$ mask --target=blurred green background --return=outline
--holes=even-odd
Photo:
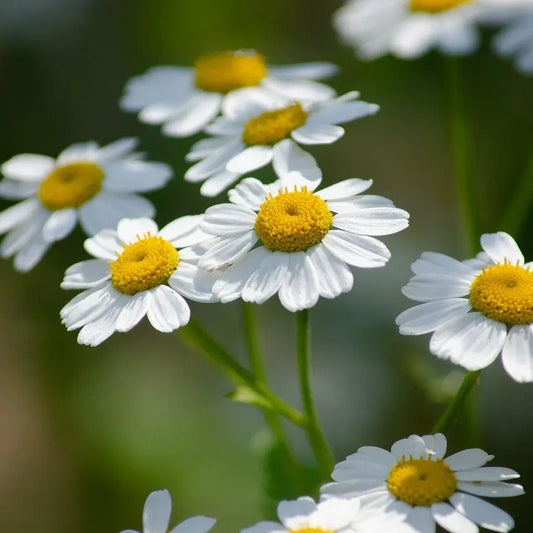
[[[384,269],[355,272],[354,290],[333,301],[323,300],[311,311],[316,399],[324,426],[338,461],[362,445],[388,446],[411,433],[427,434],[443,410],[442,400],[461,383],[461,369],[427,354],[428,337],[401,337],[393,319],[412,303],[399,292],[410,276],[410,264],[426,249],[466,258],[465,239],[457,208],[447,131],[448,96],[443,58],[434,53],[412,63],[386,58],[363,64],[339,43],[329,21],[340,0],[0,0],[0,161],[24,151],[54,156],[73,142],[95,140],[103,144],[125,136],[137,136],[149,159],[171,163],[176,176],[166,189],[149,195],[157,206],[160,226],[181,215],[201,212],[213,202],[199,196],[197,185],[184,183],[184,156],[196,138],[181,140],[163,137],[157,127],[144,125],[117,108],[126,80],[158,64],[190,65],[199,53],[253,47],[264,53],[271,65],[321,60],[337,63],[342,72],[330,82],[340,93],[355,89],[382,107],[379,115],[346,125],[347,134],[334,145],[312,148],[328,183],[351,177],[374,178],[372,193],[386,196],[411,213],[410,229],[385,239],[393,258]],[[66,267],[85,258],[81,231],[56,245],[31,273],[17,274],[8,260],[0,262],[0,531],[49,533],[140,530],[143,502],[150,491],[168,487],[173,499],[172,525],[197,513],[219,518],[215,531],[235,531],[266,517],[260,449],[265,438],[261,416],[253,408],[223,398],[233,388],[182,343],[177,334],[161,335],[144,323],[128,334],[116,334],[97,349],[81,347],[59,322],[58,311],[75,293],[58,289]],[[533,148],[533,79],[524,77],[491,53],[486,33],[481,51],[461,61],[467,114],[473,135],[476,188],[483,231],[495,231]],[[494,463],[520,471],[526,490],[533,484],[533,386],[514,383],[496,361],[483,375],[477,401],[479,445],[497,456]],[[293,351],[295,319],[274,300],[257,309],[272,387],[286,400],[299,404]],[[195,316],[244,361],[244,342],[239,334],[242,307],[234,303],[225,305],[192,305]],[[518,532],[529,532],[531,497],[498,502],[516,518]],[[515,236],[527,258],[533,258],[532,213]],[[299,430],[289,432],[304,462],[313,462]],[[456,451],[462,442],[457,426],[451,433],[450,451]]]

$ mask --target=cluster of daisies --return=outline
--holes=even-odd
[[[361,59],[373,59],[389,53],[401,58],[416,58],[434,48],[446,54],[463,55],[473,52],[480,43],[479,30],[481,25],[500,27],[492,42],[493,47],[499,55],[512,59],[520,71],[533,74],[533,0],[349,0],[334,14],[334,24],[343,41],[352,46]]]
[[[477,533],[481,527],[498,532],[507,532],[515,526],[510,515],[480,497],[509,497],[524,494],[522,486],[508,481],[520,477],[515,471],[504,467],[484,466],[494,458],[481,449],[468,449],[446,456],[447,441],[443,434],[421,436],[415,435],[395,442],[389,451],[375,446],[364,446],[335,466],[332,475],[333,481],[322,486],[318,503],[306,495],[292,501],[281,501],[277,509],[279,522],[265,521],[243,529],[241,533],[375,533],[382,530],[391,533],[434,533],[437,524],[450,533]],[[143,514],[143,533],[167,533],[171,510],[171,500],[167,490],[153,492],[147,497]],[[170,533],[205,533],[211,529],[216,520],[203,516],[197,516],[180,523]],[[137,533],[131,529],[121,533]]]

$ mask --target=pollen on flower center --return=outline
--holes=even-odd
[[[457,480],[455,475],[442,459],[434,460],[430,456],[429,458],[405,459],[405,456],[393,466],[387,478],[387,484],[390,491],[400,500],[410,505],[417,506],[430,506],[435,503],[445,501],[455,492],[457,485]]]
[[[66,208],[72,208],[79,207],[95,196],[100,191],[102,182],[104,178],[104,173],[101,167],[92,162],[74,162],[55,168],[42,182],[37,194],[43,205],[47,208],[54,211]]]
[[[267,74],[264,56],[258,54],[254,51],[225,52],[215,53],[202,56],[195,61],[195,83],[196,87],[202,90],[210,92],[226,93],[232,90],[244,87],[254,86],[258,85]]]
[[[473,308],[493,320],[504,323],[510,326],[528,324],[533,323],[533,272],[523,266],[513,265],[506,261],[502,264],[491,265],[482,271],[474,280],[471,285],[469,299]]]
[[[167,241],[160,237],[154,237],[147,234],[137,241],[124,247],[123,251],[117,254],[117,260],[110,262],[111,283],[116,290],[128,295],[132,295],[155,287],[165,283],[178,266],[179,260],[178,251]]]
[[[244,130],[242,136],[243,142],[248,145],[271,145],[289,136],[290,132],[304,125],[307,119],[308,114],[298,102],[287,107],[271,111],[265,112],[249,120],[244,126]]]
[[[461,4],[466,3],[473,0],[410,0],[410,7],[411,11],[421,11],[425,12],[434,13],[443,11],[454,8]]]
[[[280,191],[277,196],[269,195],[261,206],[255,222],[255,231],[264,246],[271,250],[286,252],[293,252],[304,251],[321,242],[330,229],[333,221],[333,216],[324,200],[310,192],[304,187],[300,190],[291,191]]]

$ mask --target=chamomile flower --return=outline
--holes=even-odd
[[[390,53],[401,58],[414,58],[424,54],[433,48],[450,55],[461,55],[470,53],[477,47],[479,39],[476,23],[486,4],[492,0],[350,0],[335,13],[333,22],[336,29],[345,43],[353,46],[358,56],[363,59],[373,59]]]
[[[2,258],[15,256],[14,263],[16,270],[27,271],[34,267],[53,243],[66,237],[74,228],[78,220],[87,234],[92,235],[106,227],[115,227],[120,219],[129,216],[153,216],[154,208],[150,201],[136,194],[161,188],[173,174],[167,164],[143,161],[138,153],[131,152],[136,145],[136,139],[122,139],[102,147],[93,142],[72,145],[59,154],[56,160],[45,155],[21,154],[13,157],[0,167],[4,178],[0,184],[0,196],[12,200],[23,200],[0,213],[0,233],[8,233],[0,246]]]
[[[267,186],[254,178],[245,178],[229,195],[230,203],[211,206],[206,212],[200,228],[218,239],[199,260],[198,267],[210,270],[224,269],[212,288],[223,303],[240,298],[247,302],[263,303],[277,292],[283,306],[292,312],[314,306],[319,297],[333,298],[352,288],[353,276],[348,265],[364,268],[382,267],[389,260],[390,253],[386,246],[374,237],[398,232],[408,226],[408,213],[394,207],[391,200],[378,196],[360,194],[371,186],[372,180],[349,179],[315,192],[320,181],[308,181],[299,172],[291,172],[283,179]]]
[[[143,511],[143,529],[142,533],[205,533],[210,530],[216,521],[215,519],[203,516],[196,516],[188,519],[182,522],[169,531],[168,529],[171,511],[171,499],[168,490],[159,490],[150,493],[146,500]],[[133,530],[127,529],[120,533],[140,533],[136,530]]]
[[[65,289],[87,289],[63,307],[60,313],[63,322],[69,331],[80,328],[78,343],[97,346],[115,332],[125,332],[130,330],[146,315],[154,328],[162,332],[170,332],[188,323],[191,310],[183,297],[200,302],[212,302],[216,299],[212,291],[215,276],[197,269],[198,255],[205,252],[200,243],[210,238],[199,229],[200,216],[184,216],[173,221],[160,230],[154,221],[148,218],[122,219],[115,230],[105,229],[85,241],[85,249],[96,258],[75,264],[67,269],[61,287]]]
[[[289,100],[281,96],[276,97],[254,90],[241,90],[238,95],[228,95],[224,115],[205,129],[215,137],[202,140],[195,144],[185,159],[198,162],[185,173],[185,180],[193,182],[204,182],[199,192],[206,196],[214,196],[235,182],[242,176],[271,162],[279,177],[290,171],[304,171],[315,178],[321,178],[321,172],[312,156],[297,145],[330,144],[342,137],[345,131],[339,124],[377,113],[378,105],[357,100],[358,92],[351,92],[334,99],[316,104],[307,104],[301,101]]]
[[[514,58],[517,69],[524,73],[533,73],[533,2],[530,2],[529,10],[521,14],[508,24],[505,27],[495,38],[493,42],[494,47],[497,53],[504,57]]]
[[[451,533],[478,533],[478,526],[498,532],[508,532],[514,525],[512,517],[502,510],[478,497],[505,497],[521,495],[525,492],[520,485],[505,482],[520,477],[515,471],[507,468],[484,466],[494,457],[479,449],[467,449],[445,457],[447,444],[445,436],[440,434],[422,436],[412,435],[408,438],[397,441],[389,451],[371,446],[365,446],[336,465],[332,474],[333,482],[322,486],[321,491],[323,498],[337,498],[358,499],[363,507],[370,506],[376,510],[380,509],[383,517],[388,515],[395,523],[400,515],[415,532],[424,533],[435,532],[435,522]],[[380,531],[396,531],[385,527]]]
[[[442,254],[425,251],[411,267],[415,275],[401,291],[409,298],[423,303],[401,313],[396,320],[402,334],[415,335],[433,332],[430,342],[430,351],[439,357],[450,360],[469,370],[477,370],[488,367],[501,352],[504,369],[517,382],[532,382],[533,376],[533,262],[525,263],[524,257],[514,239],[505,232],[492,233],[481,236],[482,252],[474,259],[461,262]]]
[[[120,104],[124,111],[139,112],[139,120],[151,124],[163,124],[163,133],[170,136],[183,137],[199,132],[218,115],[224,105],[226,96],[246,87],[255,87],[304,101],[321,101],[333,97],[335,93],[330,87],[314,81],[331,76],[337,71],[337,67],[331,63],[315,62],[276,67],[267,65],[264,57],[253,50],[242,50],[214,53],[199,57],[192,68],[167,66],[156,67],[129,81]]]

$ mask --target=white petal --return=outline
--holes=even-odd
[[[413,527],[415,532],[420,533],[434,533],[436,529],[435,522],[431,514],[430,508],[418,506],[411,509],[407,518],[406,523]]]
[[[227,143],[215,151],[211,153],[204,159],[200,161],[188,169],[184,176],[186,181],[195,182],[202,181],[213,174],[224,171],[227,163],[230,159],[241,152],[246,147],[240,138],[228,137]]]
[[[80,262],[73,265],[68,268],[65,273],[64,278],[60,285],[62,289],[82,289],[94,287],[99,285],[110,277],[109,270],[109,264],[101,259],[93,259]]]
[[[208,208],[204,216],[201,226],[202,230],[214,236],[222,236],[227,237],[240,235],[244,232],[253,230],[257,214],[250,209],[242,205],[226,204],[219,204]]]
[[[316,111],[312,112],[308,120],[308,124],[322,123],[323,124],[338,124],[347,122],[377,113],[380,110],[378,105],[369,103],[362,101],[353,101],[326,105]]]
[[[281,501],[278,505],[277,512],[281,522],[290,530],[297,529],[301,529],[302,523],[305,519],[315,511],[316,511],[317,505],[310,497],[300,497],[296,500],[288,501]]]
[[[18,225],[22,224],[33,216],[36,211],[40,209],[40,202],[35,198],[28,198],[28,199],[13,205],[9,207],[0,213],[0,234],[4,233]]]
[[[212,236],[202,231],[200,227],[203,217],[202,215],[192,215],[190,216],[184,216],[170,222],[159,231],[159,236],[170,242],[175,248],[182,248],[197,244],[213,237]]]
[[[408,226],[409,213],[400,209],[383,207],[361,210],[350,213],[341,213],[334,216],[333,223],[333,227],[358,234],[375,236],[386,235],[398,232],[404,229]]]
[[[250,527],[242,529],[240,533],[287,533],[287,529],[279,523],[268,521],[264,521],[256,524]]]
[[[57,165],[60,166],[77,161],[97,161],[99,148],[97,143],[93,141],[80,143],[74,144],[68,147],[60,153],[57,159]]]
[[[334,184],[319,191],[316,194],[326,201],[331,200],[337,200],[351,198],[363,192],[372,186],[373,180],[368,180],[357,178],[350,178]]]
[[[344,134],[344,129],[340,126],[330,124],[316,123],[307,124],[291,132],[292,138],[299,143],[307,145],[308,144],[312,145],[319,144],[330,144],[341,138]]]
[[[93,235],[105,228],[115,228],[120,220],[124,218],[143,217],[153,217],[155,210],[151,202],[146,198],[129,193],[114,193],[103,191],[101,193],[90,200],[79,209],[80,224],[88,235]]]
[[[253,230],[249,231],[231,239],[225,239],[211,247],[200,259],[198,263],[198,267],[210,270],[218,269],[233,264],[243,257],[253,247],[257,241],[257,236]]]
[[[313,80],[326,78],[335,75],[339,69],[337,65],[327,62],[308,62],[304,63],[278,66],[280,65],[273,66],[271,65],[268,66],[269,73],[277,77],[290,78],[310,79]]]
[[[121,309],[116,321],[115,326],[116,331],[121,332],[125,332],[129,331],[138,324],[140,320],[144,317],[147,311],[147,297],[148,291],[143,291],[141,292],[129,297],[126,304]]]
[[[149,218],[144,217],[142,218],[126,218],[119,221],[117,228],[117,236],[120,241],[125,244],[130,244],[136,242],[145,235],[149,233],[153,236],[158,234],[158,227],[156,223]]]
[[[248,87],[232,91],[225,97],[222,108],[223,114],[233,120],[243,123],[254,117],[259,115],[263,112],[281,108],[290,104],[290,100],[284,97],[262,87]]]
[[[190,316],[190,310],[184,298],[168,286],[161,285],[147,292],[146,302],[148,307],[147,316],[153,327],[159,331],[164,332],[170,332],[188,323]]]
[[[477,482],[473,482],[459,481],[456,488],[461,491],[479,496],[490,497],[512,497],[524,494],[524,490],[521,485],[501,482],[485,482],[481,483]]]
[[[273,167],[278,177],[283,180],[291,171],[298,171],[308,179],[314,181],[318,180],[322,177],[322,173],[313,156],[299,147],[295,142],[290,139],[284,139],[273,146]]]
[[[52,242],[60,240],[66,237],[73,230],[76,225],[77,219],[77,213],[75,208],[67,208],[52,212],[50,216],[47,220],[42,229],[42,237],[48,242]]]
[[[145,533],[167,533],[171,510],[171,500],[169,492],[166,490],[160,490],[150,493],[146,500],[143,511],[143,529]]]
[[[474,523],[447,503],[434,503],[431,507],[432,516],[439,525],[451,533],[478,533],[479,529]]]
[[[222,171],[211,176],[203,183],[200,189],[200,195],[207,197],[212,197],[216,196],[239,179],[240,175],[241,174],[227,171]]]
[[[50,247],[50,243],[43,240],[39,235],[35,235],[31,240],[24,245],[16,255],[14,261],[14,268],[20,272],[26,272],[32,269],[40,260]]]
[[[278,252],[268,252],[261,264],[251,275],[246,282],[243,287],[241,296],[244,301],[262,304],[274,294],[278,291],[286,276],[289,262],[289,254]]]
[[[351,265],[362,268],[370,268],[381,267],[387,262],[390,257],[390,253],[384,244],[372,237],[362,236],[357,235],[338,230],[330,230],[324,238],[322,242],[333,255]]]
[[[3,175],[7,178],[24,182],[39,182],[43,179],[53,170],[55,163],[54,159],[47,156],[36,154],[21,154],[15,156],[3,163],[0,169]]]
[[[38,208],[31,215],[26,222],[21,223],[12,229],[6,236],[1,243],[0,250],[2,257],[8,257],[19,251],[31,241],[36,242],[45,242],[41,234],[42,228],[49,216],[50,212],[44,209]]]
[[[351,290],[353,283],[353,276],[347,265],[332,255],[324,246],[317,245],[306,251],[308,256],[317,274],[319,286],[320,296],[327,298],[334,298],[340,294]]]
[[[447,322],[465,314],[471,310],[471,306],[468,300],[464,298],[451,298],[442,300],[432,301],[415,306],[401,313],[396,319],[396,324],[400,326],[399,330],[402,335],[418,335],[427,333],[434,331]]]
[[[262,83],[263,86],[276,92],[281,94],[288,99],[302,103],[313,103],[325,101],[335,97],[336,93],[332,88],[324,84],[308,80],[303,80],[287,79],[270,77],[265,79]]]
[[[510,330],[502,351],[502,363],[507,373],[517,382],[533,382],[533,330],[531,325],[524,325],[522,326],[513,326]]]
[[[289,254],[288,272],[282,284],[278,293],[280,301],[285,308],[293,312],[314,306],[317,302],[320,294],[318,277],[312,263],[304,251]]]
[[[244,206],[251,210],[258,211],[261,204],[264,202],[267,195],[267,191],[262,183],[255,178],[245,178],[233,189],[229,191],[228,195],[229,199],[232,203]]]
[[[40,185],[36,183],[30,183],[18,181],[6,178],[0,182],[0,197],[11,200],[22,200],[34,195],[37,191]]]
[[[393,444],[391,448],[391,452],[397,459],[401,459],[405,456],[407,458],[411,455],[414,457],[428,457],[428,451],[425,443],[421,436],[415,435],[410,435],[408,438],[400,439]]]
[[[482,449],[473,448],[469,449],[463,450],[447,457],[444,461],[454,472],[468,470],[485,465],[489,461],[493,459],[493,456],[488,454]]]
[[[520,477],[518,473],[511,469],[503,467],[480,467],[456,473],[456,478],[461,481],[478,481],[482,482],[487,481],[500,481],[519,478]]]
[[[511,516],[497,507],[477,497],[462,493],[455,493],[449,499],[453,506],[461,513],[482,527],[499,532],[506,532],[514,527],[514,522]]]
[[[108,260],[116,260],[118,253],[122,251],[122,244],[117,235],[115,230],[108,229],[104,229],[92,237],[85,240],[84,245],[85,250],[90,254],[100,259]]]
[[[436,300],[453,299],[469,295],[471,283],[465,280],[452,275],[432,274],[433,275],[414,276],[400,291],[409,298],[416,301],[426,302]]]
[[[439,459],[443,458],[446,452],[447,445],[447,441],[445,436],[441,432],[433,435],[427,435],[421,436],[424,442],[429,453],[435,458]]]
[[[216,519],[208,517],[202,516],[196,516],[185,520],[173,528],[169,533],[205,533],[211,529],[215,523]]]
[[[109,310],[101,317],[95,321],[87,324],[82,327],[78,335],[77,340],[79,344],[87,345],[95,347],[103,342],[115,332],[114,325],[118,312],[118,308],[113,308]]]
[[[273,152],[271,146],[263,145],[257,145],[248,147],[238,154],[232,157],[226,164],[226,170],[243,175],[244,174],[267,165],[272,159]]]
[[[219,137],[213,137],[202,139],[194,144],[189,152],[184,159],[188,162],[201,160],[213,152],[224,146],[227,142],[227,139],[224,135]]]
[[[213,286],[218,277],[217,273],[211,273],[200,269],[195,265],[186,262],[183,258],[182,250],[180,250],[180,261],[177,269],[168,280],[169,285],[180,294],[190,300],[206,303],[217,301]]]
[[[502,350],[507,335],[506,326],[488,319],[478,313],[469,313],[461,317],[446,323],[433,334],[430,341],[430,351],[441,358],[449,359],[453,362],[462,366],[468,370],[478,370],[486,367],[491,364]]]
[[[123,158],[131,154],[132,150],[137,146],[138,142],[137,138],[123,138],[106,145],[98,149],[97,157],[97,161],[104,163]]]
[[[114,192],[144,192],[158,189],[165,185],[172,175],[172,171],[171,167],[163,163],[149,162],[139,160],[112,161],[105,165],[105,189]]]
[[[515,240],[509,235],[503,232],[497,232],[499,233],[487,234],[482,235],[481,240],[481,244],[484,250],[494,262],[502,262],[506,259],[513,264],[517,263],[521,265],[524,263],[524,257]]]
[[[390,495],[388,489],[384,480],[376,478],[363,478],[341,482],[327,483],[321,487],[321,495],[325,497],[356,498],[366,495],[380,495],[385,491]]]
[[[476,272],[465,263],[440,253],[430,252],[423,252],[419,258],[411,266],[412,271],[417,275],[426,275],[431,276],[439,274],[446,276],[453,276],[470,284],[478,273]]]

